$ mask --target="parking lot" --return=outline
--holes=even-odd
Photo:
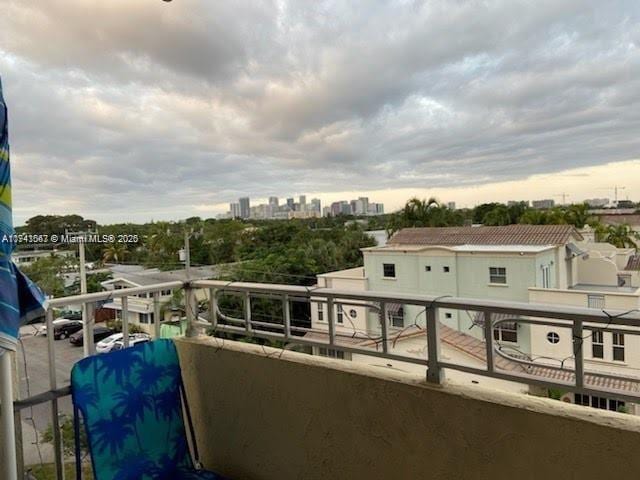
[[[36,335],[36,330],[32,325],[21,328],[21,345],[17,357],[21,398],[47,391],[50,387],[49,374],[49,360],[46,336]],[[51,413],[50,404],[47,403],[21,411],[24,443],[25,464],[38,463],[42,454],[44,462],[52,461],[50,446],[41,444],[39,453],[35,443],[36,435],[34,431],[34,423],[38,433],[39,443],[41,443],[41,434],[51,422]],[[70,371],[75,362],[83,357],[83,348],[71,345],[68,339],[55,341],[56,369],[58,388],[69,384]],[[70,397],[60,398],[59,405],[60,415],[65,417],[72,418],[72,406]]]

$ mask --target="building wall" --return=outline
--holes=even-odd
[[[625,346],[625,362],[613,361],[613,340],[611,332],[603,332],[604,348],[604,359],[593,358],[593,349],[592,334],[590,330],[585,330],[584,335],[583,351],[586,369],[618,374],[636,376],[640,375],[640,335],[625,334],[624,338]],[[530,303],[537,303],[563,305],[585,308],[589,305],[589,295],[604,295],[604,309],[612,311],[627,311],[640,307],[639,296],[630,294],[589,292],[570,290],[548,290],[534,288],[530,290]],[[572,366],[572,333],[570,328],[565,328],[549,326],[533,326],[531,328],[531,351],[534,356],[543,357],[540,361],[558,365],[560,359],[569,359],[564,363]],[[551,331],[557,333],[560,339],[558,343],[554,344],[549,342],[548,335]],[[630,330],[640,330],[632,327],[624,327]]]
[[[246,344],[207,338],[176,340],[182,371],[203,464],[229,478],[248,478],[257,480],[322,479],[506,479],[578,478],[582,479],[635,478],[639,469],[640,419],[627,415],[584,408],[558,401],[502,392],[478,386],[447,385],[436,387],[427,385],[420,376],[373,367]]]
[[[367,332],[367,319],[369,308],[360,305],[362,302],[347,303],[346,301],[340,303],[343,313],[343,319],[342,323],[338,323],[338,303],[334,307],[334,315],[336,319],[335,327],[337,333],[347,334],[355,332]],[[366,291],[366,286],[367,282],[365,278],[346,278],[340,277],[340,272],[335,272],[337,275],[327,274],[318,277],[318,286],[329,288],[359,291]],[[312,299],[311,310],[312,329],[317,329],[328,330],[328,307],[326,302],[314,301]],[[323,310],[323,320],[319,320],[319,305]]]
[[[447,295],[451,296],[525,302],[529,301],[529,287],[542,285],[542,266],[549,266],[551,286],[557,285],[562,279],[558,273],[557,248],[536,254],[469,252],[453,252],[447,249],[434,248],[417,252],[387,252],[364,251],[364,263],[368,278],[369,290],[386,292],[411,293],[439,296]],[[481,328],[472,328],[475,312],[441,309],[439,313],[440,319],[447,326],[464,331],[478,338],[484,338]],[[425,320],[424,307],[414,306],[405,306],[405,324],[417,323],[424,326]],[[530,334],[528,325],[518,325],[518,341],[514,346],[526,352],[530,351]],[[505,267],[507,274],[507,284],[491,284],[490,279],[490,267]],[[393,263],[396,267],[396,279],[388,279],[383,276],[383,263]]]

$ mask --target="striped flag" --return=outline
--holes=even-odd
[[[12,200],[10,166],[10,155],[8,136],[8,121],[7,110],[3,95],[2,83],[0,78],[0,356],[6,350],[15,350],[20,325],[43,315],[44,296],[39,288],[32,282],[16,267],[11,258],[15,243],[12,214]]]

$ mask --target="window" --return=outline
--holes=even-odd
[[[443,269],[444,273],[449,273],[450,271],[450,267],[448,266],[444,266]]]
[[[625,361],[624,340],[624,333],[616,333],[612,333],[613,341],[613,361]]]
[[[431,267],[432,266],[429,265],[425,266],[425,270],[426,272],[430,272],[431,271]]]
[[[551,284],[550,266],[548,265],[544,265],[546,266],[542,266],[542,287],[545,288],[550,288]]]
[[[592,308],[603,309],[605,306],[605,297],[602,295],[588,295],[588,308]]]
[[[338,324],[343,324],[344,320],[344,312],[341,305],[338,305],[337,308],[337,315],[336,320]]]
[[[318,321],[324,321],[324,305],[322,304],[317,304],[318,314]]]
[[[390,322],[393,327],[404,328],[404,310],[401,305],[397,310],[393,310],[388,312],[388,317]]]
[[[506,268],[502,267],[490,267],[490,283],[497,284],[506,284],[507,282],[506,272]]]
[[[319,355],[331,358],[344,359],[345,359],[345,352],[332,349],[329,349],[321,347],[319,349]]]
[[[604,397],[592,396],[576,393],[574,396],[574,403],[578,405],[589,406],[595,408],[614,411],[621,412],[625,412],[625,403],[626,402],[614,399],[608,399]]]
[[[395,264],[390,264],[386,263],[384,264],[383,265],[383,276],[386,278],[395,278],[396,276],[395,268]]]
[[[595,358],[600,358],[600,359],[604,358],[603,331],[593,331],[592,336],[592,357]]]
[[[349,316],[353,319],[357,318],[357,311],[354,309],[350,309],[349,314]]]
[[[499,325],[494,328],[494,339],[498,341],[517,343],[517,323],[504,323]]]
[[[559,343],[560,338],[557,332],[548,332],[547,334],[547,338],[548,342],[552,344],[556,344]]]
[[[445,313],[445,317],[446,319],[450,319],[452,318],[452,314],[450,312],[446,312],[448,313]]]

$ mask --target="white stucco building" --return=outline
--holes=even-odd
[[[608,244],[586,242],[573,227],[564,225],[543,226],[513,225],[502,227],[469,227],[404,229],[391,238],[387,245],[363,249],[364,267],[320,275],[317,285],[340,289],[405,293],[565,305],[617,310],[630,310],[640,307],[640,259],[632,249],[619,249]],[[538,363],[558,365],[572,355],[571,329],[539,326],[509,321],[494,331],[494,339],[506,348]],[[585,369],[640,377],[640,340],[638,336],[586,330],[584,345]],[[483,362],[484,335],[482,327],[483,317],[477,312],[439,309],[440,320],[444,330],[443,355],[471,362]],[[390,304],[383,315],[391,331],[403,332],[393,346],[402,354],[424,355],[427,339],[412,324],[425,325],[424,312],[418,306]],[[366,341],[380,331],[380,312],[366,306],[336,303],[336,333],[351,341]],[[312,327],[317,331],[327,330],[325,306],[315,306],[312,310]],[[600,404],[609,400],[578,398],[568,393],[565,400]],[[619,408],[614,399],[611,407]],[[354,355],[352,360],[364,360]]]

